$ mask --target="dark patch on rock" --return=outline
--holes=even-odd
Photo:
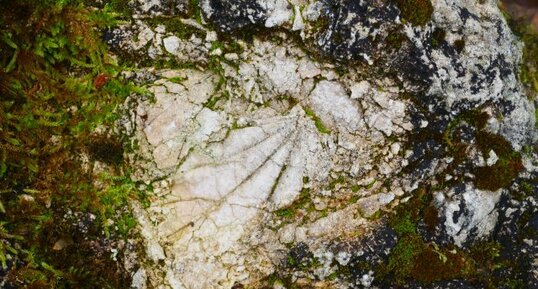
[[[346,265],[342,265],[335,262],[335,265],[339,267],[339,271],[345,272],[344,276],[339,276],[355,284],[360,284],[362,276],[369,274],[370,271],[374,271],[378,264],[387,262],[390,251],[397,243],[397,239],[396,232],[391,228],[387,226],[383,226],[372,233],[365,238],[355,243],[349,243],[343,244],[336,243],[329,248],[335,255],[342,251],[348,252],[351,256],[348,263]]]
[[[250,28],[249,26],[258,26],[263,25],[267,18],[265,9],[255,0],[207,0],[208,3],[211,8],[212,14],[205,14],[205,18],[217,28],[220,32],[237,32],[239,29]]]
[[[297,244],[292,248],[291,248],[288,254],[288,258],[285,261],[286,266],[289,267],[295,267],[300,266],[306,262],[308,262],[312,260],[313,256],[312,252],[309,249],[307,244],[302,242]]]
[[[338,61],[356,61],[364,63],[372,62],[376,65],[372,68],[387,72],[421,87],[425,87],[429,84],[433,70],[421,59],[423,51],[408,39],[401,31],[402,25],[395,23],[400,11],[390,2],[383,2],[371,0],[361,1],[344,0],[339,2],[329,1],[325,2],[324,16],[329,22],[326,29],[320,33],[317,39],[317,46],[325,54]],[[404,37],[394,37],[400,34]],[[356,27],[364,28],[360,31]]]
[[[383,25],[385,29],[391,28],[396,26],[395,21],[398,15],[398,11],[393,5],[389,5],[383,2],[370,0],[364,1],[343,0],[341,1],[325,1],[324,17],[328,19],[329,24],[326,30],[321,33],[318,38],[318,46],[324,52],[339,60],[364,60],[363,54],[370,56],[376,52],[378,42],[368,37],[362,38],[356,27],[362,27],[368,30],[367,36],[372,35],[374,31],[379,30]]]

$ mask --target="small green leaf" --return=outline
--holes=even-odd
[[[6,65],[5,72],[7,72],[8,73],[14,69],[16,65],[16,62],[18,54],[18,50],[16,50],[7,66]]]
[[[37,164],[32,162],[33,163],[28,163],[27,166],[30,171],[34,173],[37,173],[39,169],[38,170],[38,166]]]
[[[7,164],[6,166],[5,162],[2,162],[0,165],[0,177],[4,176],[5,172],[6,174],[7,168]]]
[[[13,145],[18,146],[21,144],[20,141],[14,138],[8,138],[7,141]]]
[[[2,36],[2,40],[12,48],[15,49],[19,48],[18,47],[11,39],[11,35],[9,34],[5,34]]]

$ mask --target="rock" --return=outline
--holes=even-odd
[[[343,87],[339,83],[335,82],[322,81],[317,84],[310,97],[310,104],[314,110],[318,112],[318,115],[324,123],[326,123],[335,128],[341,127],[351,132],[358,130],[362,118],[358,107],[349,98]]]
[[[108,32],[107,41],[121,55],[130,55],[144,67],[156,62],[168,69],[145,67],[130,76],[154,94],[151,101],[132,96],[128,125],[138,146],[131,159],[138,180],[152,186],[150,207],[135,209],[148,259],[160,265],[147,265],[134,275],[137,282],[147,277],[148,287],[197,288],[232,288],[290,285],[267,281],[279,278],[314,288],[397,288],[401,282],[394,279],[394,265],[387,265],[398,243],[406,238],[387,221],[401,207],[419,198],[424,207],[417,214],[429,213],[428,225],[425,216],[418,216],[412,235],[432,248],[466,250],[482,242],[497,240],[531,252],[537,241],[535,235],[524,233],[514,220],[524,214],[531,219],[535,205],[532,192],[516,198],[524,183],[537,171],[532,154],[521,151],[538,142],[534,102],[527,97],[518,76],[523,47],[511,31],[494,1],[419,0],[426,6],[413,7],[422,19],[403,6],[407,1],[347,0],[200,0],[198,7],[181,1],[136,0],[132,6],[137,20]],[[406,288],[470,288],[465,280],[435,280],[427,284],[407,280]],[[148,22],[158,14],[181,18],[176,24]],[[511,252],[526,265],[531,259]],[[507,240],[514,234],[519,234],[517,244]],[[518,269],[501,271],[508,274],[531,269]],[[529,219],[524,230],[532,230],[533,223]],[[390,271],[383,276],[378,266]]]
[[[487,160],[486,161],[487,166],[492,166],[496,164],[499,158],[498,157],[492,149],[489,153],[489,156]]]
[[[178,37],[174,36],[169,36],[171,37],[164,38],[163,41],[164,46],[167,52],[172,53],[170,54],[175,54],[177,53],[180,46],[180,40]]]
[[[146,281],[147,283],[147,276],[146,271],[142,268],[141,268],[132,276],[131,288],[136,289],[143,289],[147,288]]]
[[[445,219],[444,224],[446,232],[453,240],[456,245],[460,246],[473,240],[486,238],[493,230],[497,222],[498,214],[496,206],[500,199],[501,192],[491,192],[474,189],[468,186],[463,193],[457,193],[457,190],[451,190],[445,194],[441,193],[436,193],[435,198],[435,203],[440,215]]]

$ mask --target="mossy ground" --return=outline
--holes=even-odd
[[[112,6],[97,11],[85,8],[84,1],[23,0],[19,1],[0,1],[3,11],[0,17],[0,162],[0,239],[0,259],[7,282],[19,288],[128,288],[130,277],[111,256],[111,252],[129,233],[135,222],[128,205],[129,200],[140,196],[139,185],[129,179],[129,170],[123,166],[124,143],[122,137],[111,129],[118,118],[117,107],[132,93],[142,91],[119,78],[120,67],[110,57],[97,29],[113,25],[114,19],[113,6],[121,13],[126,12],[126,1],[112,1]],[[104,163],[101,173],[95,174],[94,162]]]

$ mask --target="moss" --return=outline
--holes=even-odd
[[[425,209],[424,214],[424,221],[427,227],[430,232],[433,232],[438,224],[438,212],[437,208],[433,205],[430,205]]]
[[[402,216],[400,216],[392,219],[390,224],[397,234],[401,236],[408,234],[412,234],[416,233],[416,226],[415,222],[411,219],[411,215],[410,213],[406,213]]]
[[[522,162],[520,154],[516,152],[511,148],[511,144],[501,136],[492,134],[485,132],[479,132],[477,136],[477,142],[482,152],[486,157],[492,149],[495,152],[499,158],[493,166],[479,167],[475,169],[474,173],[476,177],[476,188],[494,191],[509,186],[524,168]]]
[[[511,19],[506,12],[504,15],[508,18],[508,22],[512,30],[524,43],[523,56],[520,68],[520,79],[529,89],[533,95],[528,95],[531,99],[538,91],[538,32],[530,25],[521,20]]]
[[[430,21],[433,11],[433,7],[430,0],[393,0],[401,12],[403,19],[407,21],[416,26],[423,26]]]
[[[439,248],[435,243],[429,244],[425,243],[421,236],[415,232],[412,225],[408,224],[400,228],[398,232],[401,236],[389,256],[385,274],[389,273],[393,274],[395,283],[402,285],[408,283],[411,279],[425,284],[429,284],[438,281],[469,277],[474,271],[473,264],[463,251],[451,247]]]
[[[412,283],[418,283],[426,286],[430,284],[442,281],[458,279],[468,280],[479,287],[490,288],[509,288],[507,284],[513,284],[514,288],[522,288],[519,283],[510,281],[503,277],[498,277],[498,272],[507,268],[513,268],[520,271],[520,262],[516,260],[510,260],[502,259],[501,254],[503,249],[500,243],[493,241],[482,241],[474,244],[467,249],[463,249],[453,245],[439,246],[434,242],[426,243],[417,227],[423,220],[427,227],[434,228],[437,221],[437,210],[432,205],[432,197],[429,188],[420,188],[413,193],[413,197],[405,203],[398,206],[395,213],[389,218],[389,225],[397,233],[398,241],[389,254],[387,261],[376,265],[375,271],[377,280],[388,288],[394,285],[401,286]],[[530,218],[530,213],[519,218],[518,226],[524,228]]]
[[[441,249],[431,245],[429,245],[418,254],[416,256],[411,273],[413,279],[426,284],[443,280],[464,279],[473,272],[472,263],[467,258],[465,253],[457,249],[449,250],[446,248]]]
[[[202,13],[200,6],[199,0],[189,0],[189,3],[190,13],[195,16],[194,17],[199,24],[203,24]]]
[[[327,30],[330,24],[330,21],[328,17],[324,15],[322,15],[314,22],[310,22],[308,23],[313,34],[316,34],[321,32]]]
[[[120,15],[122,16],[126,16],[130,17],[132,15],[132,11],[130,6],[129,5],[130,0],[110,0],[108,4],[107,4],[112,10],[116,12]],[[95,3],[89,2],[90,6],[91,5]]]
[[[386,43],[389,48],[396,50],[400,49],[403,45],[408,39],[406,35],[399,29],[395,29],[395,30],[390,31],[388,35],[385,40]]]
[[[526,281],[519,279],[504,279],[506,280],[502,281],[502,286],[504,286],[500,288],[515,289],[527,289],[528,287],[527,288],[528,285]]]
[[[5,229],[6,235],[0,234],[0,238],[8,240],[15,250],[0,245],[0,262],[7,251],[13,261],[5,271],[14,287],[23,288],[128,288],[130,275],[122,271],[121,266],[109,257],[110,249],[134,227],[134,219],[129,211],[128,200],[137,197],[137,184],[129,179],[130,171],[122,164],[123,147],[119,136],[110,129],[118,118],[117,111],[119,105],[123,104],[127,96],[141,91],[119,77],[118,65],[111,60],[106,47],[100,40],[97,28],[105,28],[114,15],[104,15],[109,12],[83,8],[82,1],[37,1],[23,0],[4,3],[6,10],[0,19],[3,32],[0,38],[0,67],[5,68],[0,73],[0,179],[0,203],[8,205],[1,216],[0,228]],[[109,175],[95,175],[80,156],[88,155],[107,164]],[[67,245],[60,250],[50,250],[58,240],[64,240]],[[105,131],[103,135],[94,133],[98,127]],[[113,228],[108,224],[108,220],[115,222]],[[30,199],[23,194],[32,194]],[[85,228],[81,234],[81,223]]]
[[[305,107],[303,108],[307,116],[308,116],[313,120],[316,127],[320,133],[326,134],[330,134],[331,132],[331,130],[326,127],[323,123],[321,119],[315,114],[313,110],[307,107]]]
[[[112,136],[107,137],[107,136],[98,135],[96,136],[92,136],[89,140],[88,148],[91,156],[92,156],[97,160],[108,164],[119,165],[123,161],[123,157],[124,149],[123,144],[116,138]]]
[[[511,144],[502,136],[490,133],[486,131],[486,125],[489,118],[487,113],[476,110],[472,110],[462,114],[455,118],[449,125],[443,136],[443,140],[447,146],[455,160],[452,165],[457,165],[463,163],[467,160],[467,153],[468,143],[459,139],[458,134],[458,128],[462,123],[466,123],[475,130],[474,134],[477,146],[480,150],[483,156],[487,158],[492,149],[499,158],[494,165],[490,166],[473,168],[472,171],[476,177],[475,182],[476,188],[494,191],[509,186],[518,175],[522,171],[523,167],[520,153],[513,150]]]
[[[154,16],[146,20],[146,22],[151,28],[155,29],[158,25],[163,25],[166,27],[166,31],[172,33],[176,36],[181,39],[189,39],[193,34],[200,38],[205,37],[206,32],[195,27],[191,25],[184,24],[179,17]]]
[[[421,254],[424,249],[425,245],[421,237],[415,234],[411,234],[400,239],[396,245],[391,251],[388,261],[387,269],[394,274],[397,284],[405,284],[405,282],[411,275],[413,269],[415,265],[415,260],[417,256]]]
[[[301,191],[299,196],[292,204],[287,207],[279,209],[274,212],[275,215],[281,218],[288,219],[292,219],[299,216],[298,215],[299,210],[307,208],[307,206],[312,205],[311,203],[311,199],[310,190],[307,188],[303,188]]]
[[[432,47],[435,48],[439,47],[444,40],[445,42],[446,34],[446,30],[436,27],[434,31],[433,32],[431,40]]]
[[[465,47],[465,41],[463,39],[459,39],[455,41],[454,42],[454,46],[456,50],[458,53],[462,53]]]
[[[493,241],[482,241],[484,242],[479,242],[470,247],[470,255],[476,263],[477,266],[491,270],[494,270],[497,265],[496,259],[500,256],[500,254],[502,247],[500,243]]]

